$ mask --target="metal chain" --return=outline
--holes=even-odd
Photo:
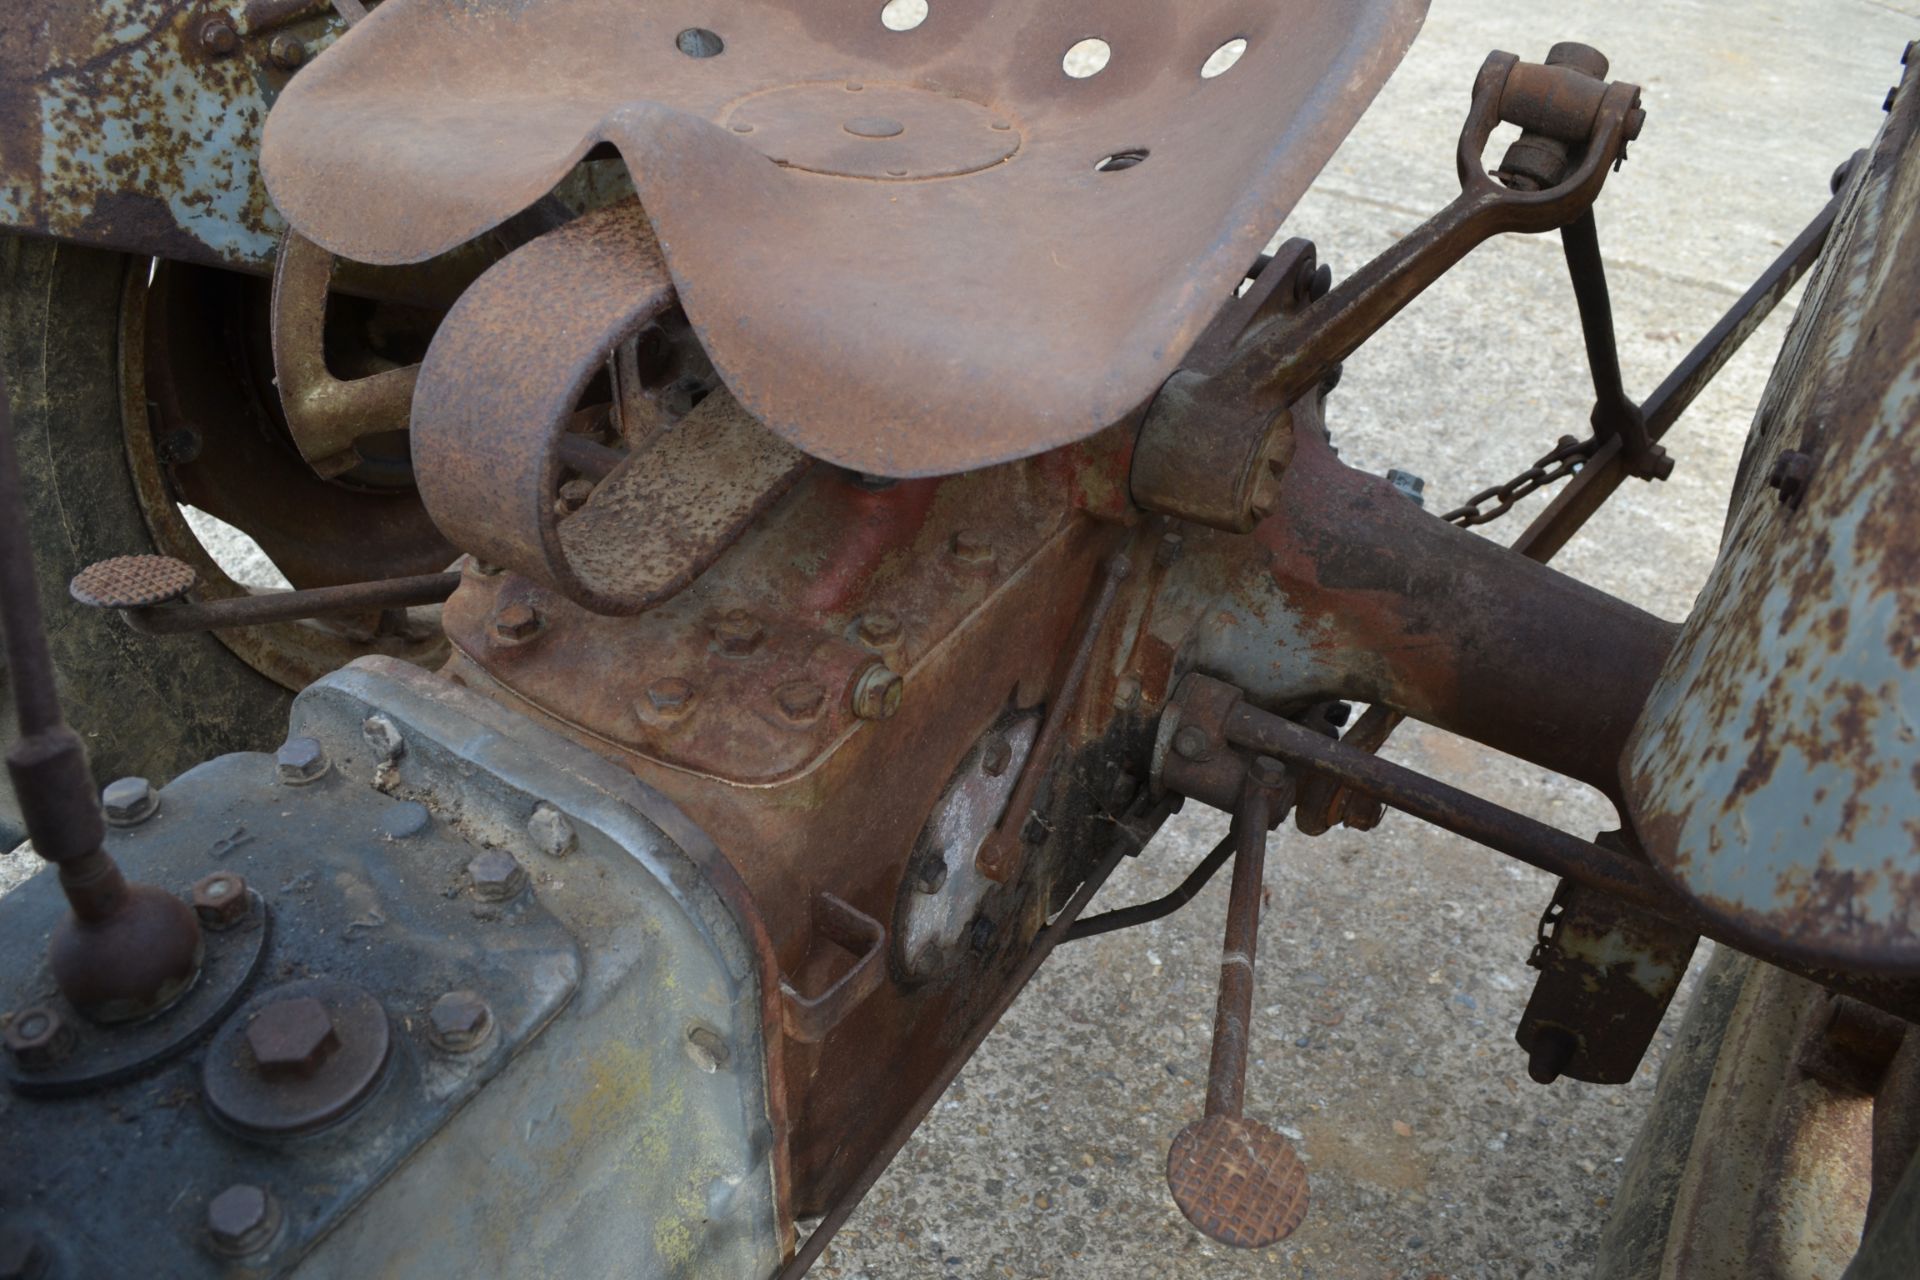
[[[1555,447],[1526,470],[1503,484],[1488,488],[1476,494],[1460,507],[1446,513],[1442,519],[1466,527],[1484,524],[1501,517],[1519,501],[1539,489],[1576,473],[1590,459],[1599,444],[1595,438],[1578,440],[1570,436],[1562,436]]]

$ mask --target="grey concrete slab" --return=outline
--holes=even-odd
[[[1373,833],[1281,838],[1271,860],[1248,1110],[1298,1136],[1315,1188],[1307,1225],[1282,1246],[1249,1254],[1216,1247],[1192,1231],[1169,1202],[1161,1179],[1167,1141],[1200,1111],[1225,880],[1171,921],[1068,948],[1043,971],[833,1246],[817,1273],[826,1277],[1293,1277],[1350,1280],[1583,1276],[1657,1068],[1666,1032],[1631,1086],[1531,1085],[1510,1035],[1532,984],[1525,961],[1550,879],[1401,817]],[[1823,203],[1832,167],[1870,139],[1905,42],[1920,34],[1916,0],[1758,0],[1754,3],[1437,0],[1415,51],[1285,230],[1311,237],[1340,272],[1377,253],[1453,195],[1452,146],[1475,70],[1493,47],[1538,59],[1556,39],[1585,39],[1646,90],[1649,128],[1599,206],[1629,387],[1644,395]],[[1561,434],[1583,432],[1590,393],[1556,240],[1501,241],[1476,254],[1352,361],[1328,416],[1344,457],[1360,466],[1417,470],[1441,506],[1520,469]],[[1631,484],[1560,560],[1566,570],[1668,618],[1683,617],[1711,565],[1735,461],[1785,323],[1782,312],[1668,438],[1680,464],[1667,485]],[[1596,794],[1438,732],[1408,729],[1388,754],[1578,833],[1610,826],[1612,811]],[[1101,895],[1096,910],[1164,893],[1225,829],[1222,816],[1184,814]],[[1488,531],[1510,539],[1540,502]]]

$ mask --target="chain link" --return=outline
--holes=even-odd
[[[1562,436],[1555,447],[1526,470],[1503,484],[1490,487],[1476,494],[1460,507],[1446,513],[1442,518],[1465,528],[1485,524],[1502,516],[1518,502],[1539,489],[1577,473],[1595,452],[1598,442],[1593,438],[1578,440],[1570,436]]]

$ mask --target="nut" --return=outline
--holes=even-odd
[[[202,924],[209,929],[218,930],[229,928],[245,919],[250,911],[250,897],[246,880],[238,874],[223,871],[210,874],[195,884],[192,895],[194,909]]]
[[[904,682],[900,676],[881,663],[872,663],[857,677],[852,696],[853,712],[859,718],[869,720],[883,720],[892,716],[899,708],[903,694]]]
[[[678,677],[666,677],[653,682],[647,687],[646,694],[647,701],[652,711],[664,717],[674,717],[685,713],[696,698],[696,688],[688,681]]]
[[[1767,483],[1778,491],[1779,500],[1790,507],[1798,509],[1813,472],[1813,460],[1809,455],[1798,450],[1789,449],[1783,451],[1776,459],[1768,475]]]
[[[298,786],[310,784],[325,775],[329,771],[330,763],[318,739],[302,736],[289,739],[280,748],[276,756],[279,780],[283,785]]]
[[[258,1010],[247,1025],[245,1037],[253,1053],[259,1074],[266,1079],[296,1079],[310,1077],[339,1044],[330,1013],[320,1000],[308,995],[271,1001]]]
[[[469,862],[467,869],[475,898],[485,902],[502,902],[517,896],[525,886],[527,879],[526,871],[511,854],[503,850],[494,849],[482,852]]]
[[[493,1024],[491,1012],[484,999],[472,990],[456,990],[444,994],[436,1000],[429,1013],[428,1024],[430,1042],[447,1053],[467,1053],[480,1046],[490,1035]]]
[[[248,1184],[236,1184],[225,1189],[207,1203],[206,1224],[211,1244],[216,1251],[224,1255],[238,1257],[258,1252],[270,1243],[279,1228],[280,1212],[275,1198],[263,1188]]]
[[[983,750],[981,762],[981,771],[989,777],[999,777],[1003,775],[1011,762],[1012,754],[1012,745],[1004,735],[996,733],[989,738]]]
[[[970,567],[981,568],[990,567],[995,562],[996,552],[991,542],[982,535],[972,531],[962,530],[953,535],[950,546],[953,557],[961,563]]]
[[[764,638],[764,630],[758,621],[745,610],[736,609],[723,614],[715,623],[712,630],[715,642],[722,652],[731,656],[745,656],[758,648]]]
[[[232,53],[238,48],[238,34],[231,21],[223,16],[216,16],[205,21],[199,29],[199,42],[203,50],[212,56],[223,57]]]
[[[296,69],[306,61],[307,53],[306,45],[298,38],[290,34],[283,33],[274,36],[270,41],[268,51],[271,61],[279,68],[290,71]]]
[[[5,1047],[21,1069],[29,1071],[44,1070],[57,1065],[66,1058],[73,1045],[74,1033],[57,1010],[47,1006],[29,1006],[16,1011],[9,1020],[4,1033]]]
[[[1412,472],[1396,468],[1388,470],[1385,477],[1396,490],[1413,501],[1416,505],[1424,507],[1424,478]]]
[[[784,683],[775,690],[774,699],[777,707],[786,719],[797,724],[809,723],[818,718],[825,703],[825,691],[818,684],[808,681],[801,680]]]
[[[495,613],[492,624],[492,634],[497,643],[508,646],[522,644],[534,638],[542,629],[543,621],[537,610],[526,602],[513,602],[504,605]]]
[[[1257,786],[1271,790],[1284,786],[1287,780],[1287,770],[1281,762],[1267,756],[1256,756],[1249,766],[1248,777]]]
[[[158,795],[146,778],[126,777],[111,782],[103,789],[101,797],[103,812],[108,824],[117,827],[130,827],[140,824],[157,812],[159,805]]]
[[[900,639],[901,625],[894,615],[884,612],[874,612],[865,615],[859,623],[858,634],[861,641],[866,645],[878,648],[893,645]]]
[[[0,1228],[0,1280],[40,1280],[48,1274],[52,1258],[51,1253],[41,1236],[30,1228],[12,1225]]]
[[[1182,757],[1196,763],[1202,763],[1212,758],[1214,751],[1212,741],[1204,730],[1194,724],[1179,729],[1174,738],[1174,750]]]
[[[533,845],[539,852],[554,858],[565,858],[577,845],[577,834],[571,822],[553,806],[542,803],[537,805],[528,823],[527,830]]]
[[[396,760],[405,754],[405,742],[397,726],[389,716],[376,714],[363,720],[362,730],[365,741],[382,761]]]

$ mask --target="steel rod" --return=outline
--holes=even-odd
[[[180,602],[122,611],[132,628],[148,635],[164,635],[255,626],[308,619],[318,616],[441,603],[453,594],[463,577],[458,571],[330,587],[246,595],[201,602]]]
[[[1262,764],[1275,773],[1281,772],[1273,761],[1255,761],[1249,771],[1232,823],[1231,838],[1234,848],[1234,867],[1229,898],[1204,1114],[1237,1118],[1243,1114],[1246,1068],[1255,985],[1254,981],[1268,823],[1273,796],[1269,788],[1255,778]]]

